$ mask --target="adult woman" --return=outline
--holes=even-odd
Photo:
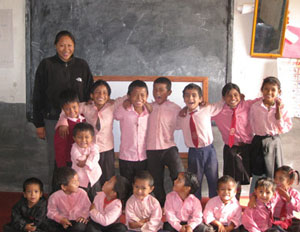
[[[54,147],[53,143],[54,133],[54,128],[60,114],[59,95],[65,88],[73,88],[77,93],[80,101],[87,101],[89,97],[89,90],[94,81],[88,65],[85,60],[73,56],[75,44],[74,36],[69,31],[60,31],[56,36],[54,44],[55,44],[57,54],[51,57],[46,58],[41,61],[36,72],[33,96],[33,122],[36,128],[37,136],[41,139],[47,139],[48,149],[50,177],[52,177],[52,171],[54,167]]]

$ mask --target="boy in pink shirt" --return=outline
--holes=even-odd
[[[100,191],[100,182],[99,182],[102,171],[98,162],[99,160],[99,153],[98,146],[93,143],[94,130],[91,124],[85,123],[79,123],[74,127],[73,134],[74,140],[75,142],[72,147],[71,152],[72,168],[77,172],[79,179],[79,186],[86,190],[91,201],[93,201],[97,191]]]
[[[231,176],[225,175],[223,177],[219,178],[218,183],[218,196],[210,199],[207,203],[204,210],[203,215],[204,220],[206,224],[211,224],[216,231],[225,231],[227,232],[234,231],[238,232],[241,224],[242,209],[238,201],[235,196],[236,193],[237,183]]]
[[[127,200],[125,213],[126,217],[126,224],[128,227],[129,231],[155,232],[159,231],[163,225],[161,220],[162,216],[162,211],[159,203],[157,199],[150,194],[153,190],[153,179],[148,171],[138,171],[134,178],[133,189],[133,195]]]
[[[47,216],[50,220],[49,221],[49,232],[62,232],[67,231],[76,232],[85,231],[88,220],[89,212],[89,208],[91,204],[86,192],[83,189],[79,188],[79,181],[78,176],[75,170],[69,167],[64,167],[57,169],[55,174],[55,178],[57,182],[61,189],[53,193],[49,198],[48,203],[48,207]]]
[[[171,81],[165,77],[159,77],[154,81],[153,88],[153,94],[155,101],[151,104],[153,109],[149,117],[147,136],[147,163],[148,169],[154,180],[154,191],[155,196],[159,201],[161,206],[164,205],[166,194],[164,188],[164,174],[165,166],[169,167],[170,177],[173,182],[177,177],[179,172],[183,172],[184,168],[175,143],[174,140],[174,132],[176,128],[176,124],[177,116],[181,108],[176,104],[168,100],[168,96],[172,93],[171,88]]]

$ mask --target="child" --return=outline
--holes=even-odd
[[[277,185],[277,193],[280,195],[279,200],[275,207],[274,216],[275,219],[279,219],[273,224],[280,225],[283,229],[287,229],[289,231],[300,231],[300,221],[293,216],[293,211],[300,212],[300,194],[297,190],[292,187],[296,179],[299,185],[299,172],[295,170],[288,166],[282,166],[275,171],[275,182]]]
[[[140,231],[155,232],[162,228],[162,222],[161,220],[162,216],[162,211],[159,203],[157,199],[150,195],[154,188],[153,183],[153,179],[151,175],[150,175],[148,171],[141,171],[136,174],[134,178],[133,189],[133,194],[128,200],[126,204],[126,208],[125,212],[126,218],[126,224],[130,231]]]
[[[174,182],[173,191],[167,194],[164,208],[167,222],[164,223],[163,229],[172,232],[180,231],[181,232],[192,232],[190,231],[200,232],[205,231],[205,227],[202,221],[202,207],[200,202],[198,198],[196,198],[194,194],[197,190],[199,188],[199,184],[196,175],[189,172],[180,172],[177,178]]]
[[[222,96],[225,103],[221,112],[212,118],[215,122],[222,136],[224,142],[223,155],[223,175],[228,175],[234,178],[239,184],[244,185],[249,184],[251,175],[250,166],[250,162],[251,142],[253,137],[253,133],[248,119],[250,108],[256,101],[260,100],[260,98],[245,101],[241,95],[239,87],[235,84],[231,83],[227,83],[222,90]],[[237,196],[239,199],[241,188],[238,188]]]
[[[128,231],[125,225],[118,222],[118,220],[122,213],[122,201],[126,199],[129,187],[129,184],[127,179],[121,176],[117,175],[118,176],[113,176],[110,180],[105,182],[102,188],[102,192],[98,193],[94,200],[94,202],[91,206],[90,211],[90,215],[91,219],[88,224],[86,232],[106,231],[109,232],[117,232]]]
[[[38,231],[40,232],[47,231],[46,215],[47,211],[47,202],[43,195],[43,183],[39,179],[32,177],[33,178],[26,179],[23,184],[23,195],[21,199],[15,204],[12,210],[11,221],[10,223],[4,226],[3,231],[6,232],[31,231]]]
[[[214,227],[215,231],[224,231],[228,232],[233,231],[239,231],[238,227],[241,225],[241,221],[242,209],[238,201],[235,197],[237,185],[236,181],[230,176],[224,175],[223,177],[219,178],[218,183],[218,196],[211,199],[207,202],[203,215],[204,220],[206,224],[210,224]]]
[[[79,114],[79,101],[77,93],[72,89],[63,90],[59,96],[60,104],[61,108],[65,115],[68,127],[68,132],[67,136],[61,136],[59,132],[60,132],[59,127],[60,123],[57,123],[56,128],[54,140],[56,167],[60,167],[67,166],[71,167],[72,163],[71,162],[71,158],[70,154],[72,145],[74,143],[73,136],[73,129],[76,124],[80,122],[84,122],[85,118]]]
[[[253,104],[250,110],[250,121],[253,132],[255,135],[252,141],[252,147],[253,147],[251,155],[252,169],[253,177],[250,191],[252,191],[256,179],[260,176],[265,175],[268,177],[273,178],[275,169],[283,165],[281,141],[279,135],[288,132],[292,126],[292,121],[286,109],[278,97],[281,92],[281,85],[279,80],[275,77],[268,77],[263,80],[261,91],[264,99]]]
[[[119,156],[119,161],[120,175],[126,177],[129,181],[131,185],[135,175],[138,170],[147,170],[146,142],[146,136],[148,120],[149,114],[145,105],[147,100],[148,94],[148,90],[147,86],[145,82],[140,80],[136,80],[131,82],[129,86],[127,95],[131,105],[129,109],[125,109],[121,105],[114,113],[114,118],[120,121],[121,139],[120,149]]]
[[[83,189],[79,188],[79,181],[78,176],[75,170],[69,167],[64,167],[57,169],[55,174],[57,182],[60,186],[61,189],[55,192],[49,197],[47,217],[49,218],[49,231],[54,232],[67,231],[71,231],[76,232],[85,231],[87,222],[88,222],[89,210],[91,204],[87,194]]]
[[[71,154],[72,164],[72,168],[77,172],[79,179],[79,186],[86,190],[91,201],[93,200],[95,196],[97,191],[100,191],[100,185],[99,180],[102,173],[101,169],[98,162],[99,160],[99,153],[98,146],[93,143],[94,130],[91,124],[85,123],[80,123],[75,126],[73,132],[73,137],[75,142],[72,147]]]
[[[275,226],[272,226],[273,218],[274,208],[278,200],[278,195],[275,191],[275,184],[272,179],[265,177],[261,177],[256,183],[254,192],[256,199],[256,206],[253,208],[247,207],[242,216],[242,223],[246,231],[252,232],[280,232],[279,228]]]
[[[173,182],[177,177],[179,172],[185,171],[174,140],[174,132],[176,128],[176,124],[177,116],[181,108],[176,104],[168,100],[168,96],[172,93],[171,88],[171,81],[165,77],[159,77],[154,81],[153,90],[153,95],[155,100],[152,104],[153,110],[149,116],[149,121],[147,133],[147,163],[148,169],[154,180],[154,192],[155,196],[159,201],[161,206],[164,205],[166,194],[164,188],[164,175],[165,165],[169,167],[170,176]]]
[[[203,174],[206,176],[209,189],[209,197],[211,198],[217,195],[216,191],[217,187],[218,173],[218,162],[215,149],[212,143],[213,141],[213,137],[211,125],[211,117],[219,113],[222,108],[224,103],[222,102],[205,106],[198,106],[202,101],[202,90],[198,85],[191,83],[184,88],[183,93],[184,101],[188,109],[188,114],[184,117],[178,117],[178,127],[183,130],[183,134],[186,146],[189,147],[188,156],[188,170],[197,175],[200,186],[195,195],[201,200],[201,189]]]

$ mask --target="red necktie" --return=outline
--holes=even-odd
[[[193,119],[193,114],[196,112],[191,112],[190,115],[190,127],[192,140],[195,147],[198,148],[198,137],[196,129],[195,123]]]
[[[229,137],[228,144],[230,148],[234,145],[235,130],[237,129],[235,129],[236,125],[236,108],[234,108],[233,111],[232,117],[230,130],[229,133]]]

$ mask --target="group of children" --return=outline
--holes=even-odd
[[[232,176],[231,180],[223,184],[234,192],[237,188],[236,184],[249,184],[250,176],[256,181],[260,176],[274,177],[274,169],[282,166],[282,155],[279,134],[289,131],[292,125],[291,119],[278,97],[281,91],[279,79],[272,77],[265,78],[261,88],[262,98],[245,101],[237,85],[230,83],[226,84],[222,91],[222,101],[212,104],[203,104],[202,91],[199,85],[189,84],[183,89],[183,96],[186,107],[182,110],[174,103],[167,99],[171,92],[171,82],[168,78],[160,77],[154,81],[153,89],[154,103],[147,103],[148,89],[145,82],[138,80],[132,82],[128,88],[127,96],[114,100],[110,99],[111,89],[107,82],[99,80],[94,83],[90,92],[91,101],[80,104],[75,91],[69,89],[62,92],[60,96],[62,112],[56,127],[55,139],[56,163],[57,169],[54,176],[53,191],[58,190],[49,197],[48,217],[61,224],[64,229],[69,228],[73,224],[70,219],[85,225],[90,211],[81,209],[80,216],[75,213],[62,218],[56,211],[51,214],[51,204],[58,205],[61,197],[61,204],[68,201],[74,208],[75,195],[83,192],[81,188],[88,193],[88,198],[84,197],[77,203],[89,209],[89,201],[94,201],[90,209],[91,220],[88,225],[91,231],[105,231],[106,227],[120,217],[119,213],[110,214],[107,207],[114,199],[125,200],[121,198],[114,187],[118,182],[130,181],[129,193],[133,192],[132,197],[128,199],[126,209],[127,226],[130,230],[155,231],[161,228],[161,207],[164,207],[168,224],[164,225],[170,231],[201,231],[208,228],[200,226],[202,219],[202,209],[200,204],[202,179],[204,174],[208,182],[210,199],[230,190],[221,190],[222,185],[218,181],[218,164],[216,152],[214,148],[211,120],[215,121],[221,133],[225,144],[223,153],[224,161],[223,177]],[[114,175],[113,119],[120,121],[121,139],[119,158],[120,177]],[[189,147],[188,158],[188,173],[183,173],[184,169],[174,139],[175,129],[182,129],[186,146]],[[166,196],[163,183],[165,166],[169,167],[171,179],[174,183],[174,191]],[[212,220],[211,223],[221,231],[230,231],[240,225],[236,222],[221,224]],[[59,177],[63,166],[71,166],[75,174],[65,178],[64,183]],[[145,170],[149,171],[149,177],[143,179],[138,177]],[[113,198],[104,191],[108,188],[115,193]],[[148,195],[153,191],[155,198]],[[118,207],[120,203],[109,206]],[[222,222],[222,213],[219,213]],[[194,184],[194,178],[198,184]]]

